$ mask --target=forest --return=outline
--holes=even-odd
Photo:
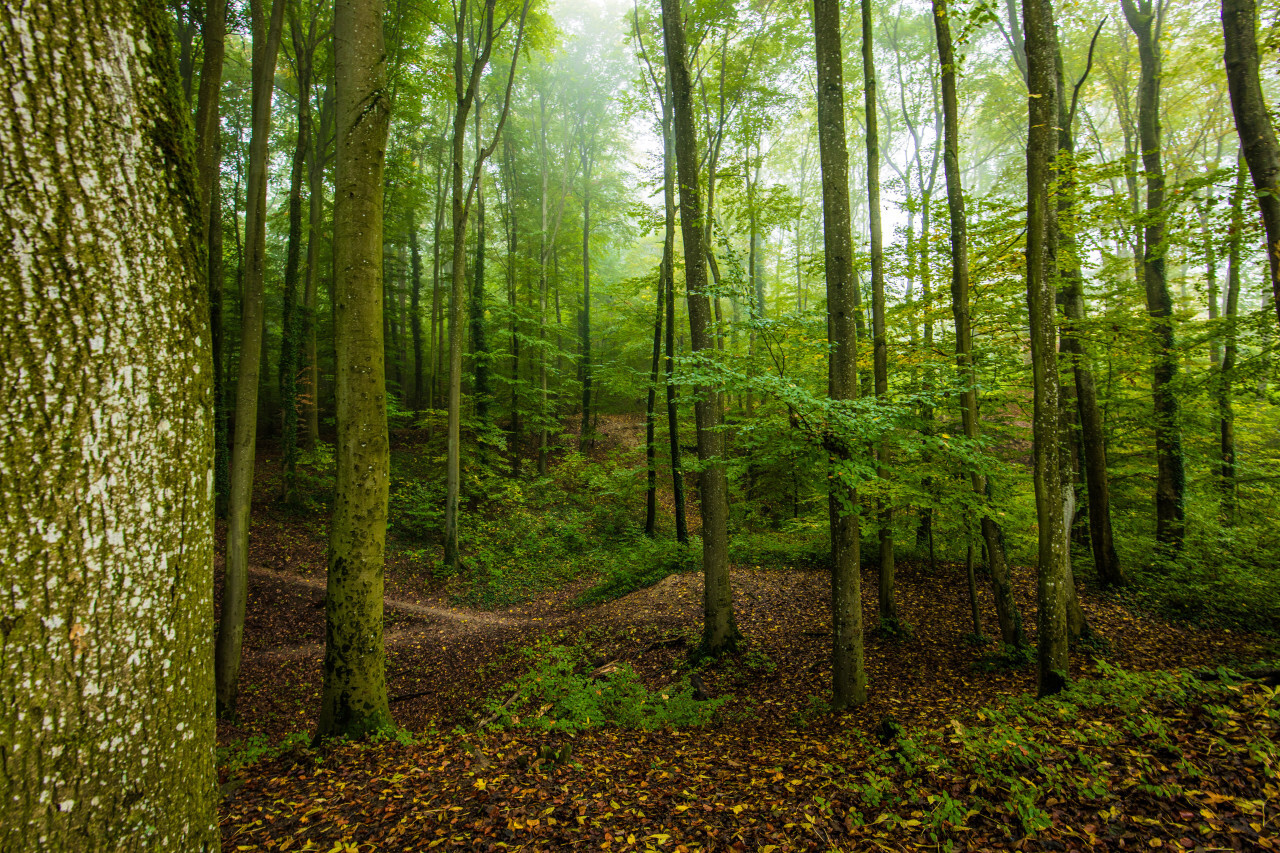
[[[1270,0],[336,0],[15,0],[0,22],[0,852],[32,851],[809,850],[1272,850],[1280,848],[1280,250],[1280,4]]]

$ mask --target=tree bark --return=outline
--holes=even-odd
[[[1034,443],[1034,479],[1039,542],[1037,579],[1038,691],[1041,697],[1059,692],[1068,684],[1068,658],[1066,550],[1059,464],[1059,377],[1056,353],[1056,261],[1053,243],[1057,211],[1049,190],[1055,181],[1058,137],[1055,127],[1058,119],[1057,38],[1051,0],[1022,0],[1029,97],[1027,160],[1027,293],[1034,395],[1033,435]]]
[[[305,448],[313,450],[319,442],[319,402],[320,388],[316,324],[317,286],[319,278],[321,236],[323,232],[324,183],[324,167],[332,134],[333,118],[333,95],[331,85],[326,85],[321,103],[318,133],[312,134],[313,139],[309,178],[309,220],[308,249],[302,309],[302,336],[305,349],[307,391],[304,406],[306,427],[303,441]]]
[[[383,180],[390,110],[386,76],[381,0],[337,0],[334,25],[337,136],[334,225],[337,407],[336,486],[330,532],[323,691],[316,740],[332,736],[361,737],[392,726],[386,689],[383,632],[384,553],[389,486],[389,446],[386,416],[382,296],[383,260]]]
[[[1157,541],[1172,555],[1181,551],[1184,534],[1185,471],[1181,437],[1180,404],[1175,390],[1179,363],[1174,334],[1171,299],[1166,277],[1165,209],[1165,178],[1162,163],[1159,97],[1161,71],[1160,46],[1162,7],[1148,0],[1121,0],[1124,14],[1138,41],[1141,75],[1139,94],[1139,135],[1147,193],[1146,225],[1144,231],[1143,277],[1148,313],[1152,319],[1151,332],[1156,353],[1152,384],[1157,463],[1156,507]]]
[[[673,499],[677,540],[682,545],[688,542],[685,495],[679,435],[677,390],[674,378],[675,336],[675,292],[674,251],[676,212],[675,189],[676,161],[669,75],[665,84],[665,95],[662,106],[664,189],[664,237],[663,260],[666,323],[665,334],[665,376],[667,417],[673,489]]]
[[[1060,345],[1072,370],[1088,503],[1090,543],[1098,578],[1105,586],[1121,586],[1128,582],[1115,550],[1111,520],[1108,467],[1105,440],[1091,360],[1083,345],[1079,330],[1086,319],[1083,280],[1075,229],[1071,220],[1075,206],[1075,150],[1074,125],[1076,98],[1089,72],[1087,67],[1084,74],[1075,86],[1070,104],[1066,103],[1064,82],[1059,80],[1059,146],[1067,172],[1059,177],[1058,211],[1060,294],[1065,316],[1062,326]],[[1091,65],[1093,46],[1091,42],[1089,58]]]
[[[821,162],[826,279],[831,353],[829,364],[829,394],[834,401],[856,400],[859,392],[854,300],[853,259],[847,152],[844,127],[843,70],[839,0],[814,0],[813,13],[817,75],[819,145]],[[840,711],[867,701],[867,679],[864,662],[857,496],[848,479],[849,454],[845,442],[832,442],[841,452],[831,453],[828,502],[832,549],[832,708]]]
[[[200,221],[204,229],[203,240],[207,253],[206,267],[211,316],[210,326],[213,362],[213,396],[215,412],[214,466],[215,508],[219,516],[225,515],[229,491],[229,453],[228,416],[222,366],[224,362],[223,279],[220,191],[220,157],[221,151],[220,98],[225,50],[227,0],[206,0],[205,18],[202,25],[201,39],[203,52],[195,122],[197,179],[200,190]]]
[[[308,154],[311,148],[311,83],[316,36],[314,18],[310,22],[310,32],[303,34],[303,23],[298,17],[296,4],[292,4],[289,13],[294,55],[293,63],[297,87],[297,131],[292,163],[288,205],[288,231],[283,300],[281,350],[279,374],[284,475],[283,480],[283,500],[288,505],[296,500],[296,472],[298,456],[298,364],[302,346],[302,311],[298,302],[299,280],[302,269],[302,197]]]
[[[241,315],[242,336],[239,361],[232,454],[226,552],[221,612],[217,636],[215,661],[218,714],[226,717],[235,713],[247,591],[248,546],[264,324],[263,288],[265,271],[267,157],[275,66],[281,37],[285,0],[272,0],[269,20],[264,20],[260,0],[253,0],[252,118],[246,203],[245,262]]]
[[[1242,152],[1238,155],[1237,180],[1232,202],[1228,263],[1227,290],[1223,316],[1227,328],[1216,391],[1219,424],[1221,489],[1221,515],[1224,526],[1233,526],[1236,518],[1237,488],[1235,473],[1235,461],[1234,416],[1232,398],[1232,384],[1238,351],[1237,330],[1238,301],[1241,283],[1241,263],[1242,235],[1244,224],[1243,209],[1247,163]]]
[[[951,290],[956,343],[956,362],[963,389],[959,396],[963,432],[971,443],[979,439],[979,424],[976,371],[973,357],[969,295],[970,284],[966,211],[961,180],[959,152],[959,111],[956,80],[957,70],[946,0],[933,0],[935,30],[940,60],[944,122],[944,172],[947,189],[952,269]],[[970,473],[971,485],[979,504],[980,525],[988,559],[998,623],[1003,642],[1012,646],[1026,645],[1020,612],[1014,599],[1000,529],[987,504],[987,477],[976,470]]]
[[[1222,17],[1225,47],[1224,56],[1230,98],[1243,153],[1252,178],[1265,229],[1274,307],[1280,318],[1280,149],[1263,93],[1260,78],[1255,0],[1222,0]]]
[[[878,404],[885,405],[888,401],[887,356],[887,334],[885,320],[883,249],[880,196],[880,159],[877,104],[877,82],[874,61],[871,0],[861,0],[862,54],[865,101],[865,119],[872,288],[874,389]],[[898,619],[895,594],[893,520],[892,504],[887,495],[889,476],[890,451],[887,438],[882,438],[877,449],[877,476],[880,481],[881,496],[878,501],[879,577],[878,597],[880,622],[883,629],[896,630]]]
[[[170,22],[159,5],[109,1],[90,4],[55,2],[25,4],[0,17],[0,176],[0,308],[6,328],[0,340],[0,553],[6,597],[0,624],[0,850],[170,852],[218,850],[211,642],[213,532],[213,405],[207,285],[204,278],[206,224],[185,102],[178,91]]]
[[[716,345],[713,333],[707,283],[705,235],[700,194],[697,142],[680,0],[661,0],[668,75],[671,81],[676,164],[678,176],[691,347],[695,358],[714,358]],[[700,651],[715,656],[736,647],[741,637],[734,618],[728,564],[727,502],[728,488],[723,451],[721,394],[715,387],[701,386],[695,408],[698,454],[702,469],[698,477],[702,516],[704,591],[704,628]]]
[[[657,473],[656,462],[655,417],[658,375],[660,367],[662,344],[662,322],[665,304],[664,299],[664,289],[667,275],[665,269],[660,269],[657,288],[651,366],[648,388],[646,411],[646,446],[647,478],[645,534],[651,538],[656,535],[657,510]]]

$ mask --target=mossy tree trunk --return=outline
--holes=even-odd
[[[955,327],[956,362],[963,389],[959,395],[962,425],[966,438],[975,443],[980,436],[976,371],[973,358],[969,291],[970,287],[966,208],[961,180],[959,149],[959,109],[956,84],[957,68],[946,0],[933,0],[933,16],[940,61],[944,134],[944,173],[947,189],[952,272],[951,281],[952,310]],[[982,535],[988,557],[993,595],[1002,641],[1008,645],[1021,646],[1026,643],[1021,616],[1014,598],[1000,528],[989,508],[987,476],[974,470],[970,477],[977,504]]]
[[[0,116],[0,312],[6,324],[0,347],[0,542],[5,601],[0,622],[0,850],[181,852],[218,850],[212,657],[213,397],[203,218],[188,108],[178,88],[168,12],[159,4],[111,0],[90,4],[53,1],[27,4],[0,17],[0,89],[6,93]]]
[[[840,5],[839,0],[814,0],[813,15],[817,72],[819,145],[821,164],[829,331],[832,347],[829,366],[829,393],[834,400],[852,400],[858,397],[857,353],[851,224],[847,148],[845,143]],[[848,452],[846,443],[834,442],[840,452],[833,452],[830,460],[829,507],[833,565],[832,574],[832,707],[839,711],[866,701],[867,683],[864,661],[861,598],[859,529],[856,513],[857,496],[847,479]]]
[[[338,0],[335,9],[336,148],[334,230],[336,316],[337,478],[330,530],[328,583],[325,604],[326,635],[321,710],[316,737],[343,736],[360,737],[391,726],[386,686],[383,635],[384,552],[389,486],[389,447],[386,416],[383,326],[383,177],[390,114],[380,0]]]
[[[238,678],[247,596],[248,542],[256,450],[257,418],[265,316],[263,291],[265,273],[267,161],[275,67],[281,38],[285,0],[272,0],[269,19],[263,14],[262,0],[252,0],[253,46],[251,97],[252,108],[246,203],[245,260],[241,317],[241,340],[230,473],[230,488],[224,580],[216,645],[215,664],[218,712],[220,716],[234,715],[238,693]]]
[[[1068,668],[1066,545],[1059,465],[1059,379],[1056,344],[1056,262],[1054,240],[1057,212],[1050,191],[1056,180],[1058,99],[1057,68],[1057,37],[1051,0],[1023,0],[1023,20],[1027,68],[1028,98],[1026,279],[1034,397],[1033,429],[1034,451],[1033,473],[1038,531],[1038,691],[1041,696],[1057,693],[1067,685]]]
[[[691,348],[696,358],[715,358],[716,346],[707,281],[707,256],[700,187],[697,136],[693,115],[692,89],[686,51],[681,0],[661,0],[667,72],[671,83],[676,168],[678,177]],[[700,386],[695,409],[698,454],[702,469],[698,477],[702,516],[704,591],[704,627],[700,652],[716,656],[735,647],[741,638],[734,617],[728,565],[728,487],[723,450],[721,394],[714,387]]]

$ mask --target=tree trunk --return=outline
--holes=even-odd
[[[665,376],[667,416],[673,490],[673,499],[677,541],[682,545],[688,542],[684,485],[679,436],[677,391],[674,378],[675,336],[675,299],[674,248],[676,215],[675,180],[676,162],[670,82],[668,75],[662,115],[664,184],[664,231],[663,266],[666,322],[665,335]]]
[[[883,251],[880,200],[880,158],[877,107],[877,82],[874,61],[871,0],[861,0],[862,53],[865,101],[865,118],[872,288],[874,389],[878,403],[885,405],[888,401],[887,360],[887,336],[885,318]],[[878,502],[879,574],[879,616],[882,629],[897,630],[898,618],[895,596],[893,522],[892,505],[887,495],[889,475],[890,452],[887,438],[882,438],[877,449],[877,475],[880,480],[881,496]]]
[[[1068,647],[1065,542],[1059,463],[1059,377],[1056,353],[1056,261],[1053,243],[1057,211],[1049,195],[1056,176],[1057,138],[1057,38],[1051,0],[1022,0],[1029,97],[1027,160],[1027,293],[1034,395],[1033,435],[1034,443],[1034,479],[1039,542],[1037,579],[1038,695],[1051,695],[1065,688],[1068,676]]]
[[[1224,56],[1230,97],[1241,146],[1252,178],[1266,234],[1274,307],[1280,318],[1280,149],[1263,93],[1260,79],[1255,0],[1222,0],[1222,16],[1225,44]]]
[[[829,364],[829,394],[834,401],[852,400],[858,396],[857,353],[852,269],[853,261],[847,151],[845,143],[840,5],[839,0],[814,0],[813,14],[817,75],[819,143],[822,175],[824,243],[831,354]],[[857,496],[848,478],[849,455],[846,442],[836,441],[829,462],[831,470],[828,505],[832,547],[832,708],[839,711],[866,702],[867,680],[864,662]]]
[[[223,377],[224,352],[222,228],[220,188],[221,135],[220,120],[220,98],[225,50],[227,0],[207,0],[201,36],[203,55],[195,121],[197,178],[200,189],[200,217],[207,254],[207,278],[210,302],[213,367],[213,397],[215,413],[215,455],[214,470],[215,510],[220,517],[225,515],[229,489],[229,458],[228,415]]]
[[[1226,300],[1223,313],[1226,326],[1226,336],[1216,390],[1220,440],[1221,472],[1221,517],[1225,526],[1234,526],[1236,514],[1237,492],[1235,469],[1234,417],[1232,399],[1232,384],[1238,351],[1236,326],[1241,279],[1241,255],[1243,223],[1243,200],[1245,192],[1246,162],[1242,151],[1238,156],[1237,181],[1232,203]]]
[[[680,215],[686,265],[685,270],[692,351],[696,358],[714,358],[716,345],[711,324],[711,309],[708,296],[703,216],[700,195],[697,142],[680,0],[661,0],[668,73],[671,81],[676,162],[679,183]],[[695,409],[698,454],[702,469],[698,477],[702,516],[704,591],[704,628],[700,652],[716,656],[737,646],[741,636],[735,623],[728,567],[727,501],[728,486],[723,451],[721,395],[712,387],[701,387]]]
[[[480,425],[487,425],[490,393],[489,368],[489,351],[487,340],[485,317],[486,231],[484,188],[483,173],[475,184],[476,224],[476,255],[469,308],[470,334],[473,376],[472,389],[476,418]],[[477,160],[481,147],[481,115],[483,102],[477,99],[475,113]],[[480,443],[482,451],[485,443],[483,438]]]
[[[1087,68],[1084,75],[1076,84],[1070,105],[1066,103],[1064,82],[1059,80],[1059,147],[1067,173],[1059,176],[1058,215],[1058,264],[1060,279],[1060,297],[1064,309],[1060,345],[1072,370],[1088,503],[1089,535],[1096,573],[1101,583],[1110,586],[1123,586],[1127,581],[1115,550],[1111,521],[1108,467],[1101,413],[1097,402],[1096,385],[1089,355],[1085,350],[1079,331],[1086,318],[1082,271],[1074,224],[1071,219],[1075,206],[1075,142],[1074,137],[1075,99],[1088,74]]]
[[[416,211],[410,213],[410,229],[409,233],[411,272],[410,320],[414,367],[413,382],[412,407],[415,412],[423,410],[424,373],[423,368],[423,334],[421,318],[422,262],[418,236],[418,223]]]
[[[323,232],[324,182],[324,169],[333,123],[333,94],[331,85],[326,85],[322,98],[318,133],[312,134],[313,141],[309,177],[309,219],[308,250],[302,310],[302,336],[306,354],[307,399],[304,404],[306,429],[304,437],[304,447],[314,450],[319,441],[319,407],[320,381],[316,327],[317,285],[319,277],[321,236]]]
[[[283,482],[283,500],[287,505],[296,501],[296,473],[298,454],[298,364],[302,341],[298,296],[302,254],[302,197],[307,155],[311,147],[311,78],[315,40],[314,34],[315,22],[311,22],[312,33],[304,35],[302,22],[297,18],[297,7],[294,3],[289,10],[294,56],[293,64],[298,88],[296,141],[293,154],[288,202],[288,233],[283,300],[281,352],[279,375],[284,473]]]
[[[646,406],[646,445],[647,479],[645,534],[652,538],[656,533],[657,499],[657,481],[655,427],[655,415],[658,375],[660,366],[662,342],[662,321],[664,309],[664,287],[667,276],[665,269],[660,269],[657,289],[656,308],[654,325],[652,355]]]
[[[962,426],[967,440],[977,442],[979,435],[979,426],[976,372],[973,359],[969,292],[970,288],[966,214],[959,156],[959,111],[956,84],[957,68],[946,0],[933,0],[935,29],[940,58],[944,123],[944,172],[947,188],[952,269],[951,290],[956,342],[956,362],[963,390],[960,394]],[[1014,599],[1000,529],[987,504],[987,478],[976,471],[970,474],[972,488],[979,501],[980,525],[987,554],[997,618],[1003,643],[1013,646],[1026,645],[1020,612]]]
[[[263,287],[265,271],[267,157],[275,66],[281,37],[285,0],[272,0],[269,20],[264,20],[260,0],[253,0],[252,127],[249,154],[246,208],[245,264],[241,316],[241,341],[230,476],[230,492],[223,591],[215,660],[218,712],[222,717],[235,714],[247,592],[248,542],[256,444],[257,417],[264,322]]]
[[[590,418],[592,394],[591,334],[590,239],[591,165],[589,155],[584,151],[581,157],[583,172],[583,192],[582,259],[583,281],[580,339],[581,346],[582,400],[582,416],[579,440],[579,452],[585,452],[590,441]]]
[[[334,236],[336,311],[337,475],[330,533],[323,691],[316,740],[332,736],[361,737],[392,726],[386,689],[383,632],[384,551],[389,487],[389,453],[384,366],[382,283],[383,243],[383,179],[390,109],[387,88],[381,0],[337,0],[334,19],[337,137]]]
[[[0,17],[0,89],[6,93],[0,116],[0,307],[6,329],[0,341],[0,474],[0,554],[5,590],[0,645],[0,850],[175,852],[218,850],[211,643],[213,404],[204,239],[206,227],[194,160],[185,141],[191,124],[174,75],[170,22],[159,6],[110,1],[91,4],[50,2],[26,5]]]
[[[1184,534],[1184,514],[1185,477],[1180,425],[1180,404],[1175,390],[1179,363],[1174,334],[1171,299],[1166,278],[1165,210],[1165,178],[1162,164],[1159,95],[1161,68],[1159,39],[1163,15],[1160,7],[1153,9],[1151,0],[1122,0],[1124,14],[1138,41],[1141,72],[1139,95],[1139,134],[1147,192],[1147,205],[1144,234],[1143,278],[1148,312],[1152,319],[1151,331],[1156,353],[1152,384],[1157,463],[1156,510],[1157,540],[1171,556],[1181,551]]]

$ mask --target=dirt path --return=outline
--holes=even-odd
[[[388,631],[384,635],[384,647],[393,648],[430,636],[448,636],[454,638],[474,634],[488,634],[500,630],[532,624],[536,620],[520,617],[514,617],[463,608],[445,607],[385,596],[383,603],[385,610],[409,615],[416,618],[415,623]],[[325,591],[327,582],[316,577],[253,566],[249,566],[251,576],[284,584]],[[322,657],[324,649],[323,642],[307,642],[273,649],[260,654],[260,659],[276,661],[299,660]],[[542,619],[536,623],[543,626],[554,623]]]

